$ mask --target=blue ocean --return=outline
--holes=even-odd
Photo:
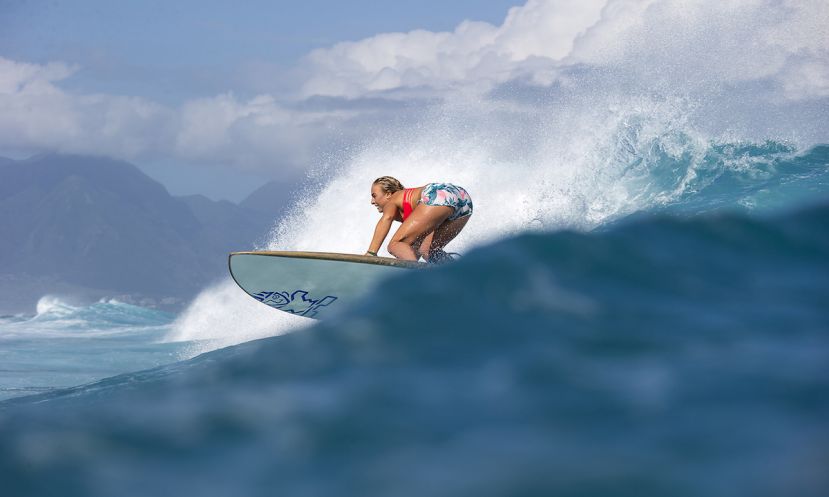
[[[195,307],[178,316],[108,300],[80,307],[45,297],[36,314],[0,317],[0,483],[6,496],[286,495],[621,496],[666,495],[829,496],[829,220],[829,145],[800,149],[785,142],[717,142],[697,154],[678,153],[659,140],[617,158],[648,201],[600,218],[585,216],[580,222],[558,223],[550,217],[467,248],[458,262],[382,282],[368,297],[330,321],[293,323],[267,333],[250,329],[283,319],[276,312],[246,298],[264,316],[255,323],[216,317]],[[226,313],[232,305],[220,298],[208,307]]]

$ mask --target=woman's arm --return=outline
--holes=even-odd
[[[390,203],[384,210],[376,226],[374,234],[366,255],[372,255],[376,256],[378,252],[389,232],[393,221],[394,221],[398,210],[396,206]]]

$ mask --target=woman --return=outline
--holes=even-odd
[[[405,260],[416,261],[422,256],[429,262],[439,262],[447,257],[443,249],[464,227],[472,214],[473,206],[470,196],[463,188],[447,183],[431,183],[420,187],[407,189],[395,178],[388,176],[382,176],[374,181],[371,188],[371,203],[383,214],[376,227],[373,238],[366,255],[376,256],[390,230],[393,221],[398,221],[402,223],[388,244],[388,251],[397,258]]]

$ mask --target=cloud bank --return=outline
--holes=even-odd
[[[530,0],[525,6],[512,8],[500,27],[485,23],[463,22],[451,33],[414,32],[383,34],[356,42],[347,42],[312,52],[307,59],[312,75],[302,87],[303,95],[326,95],[356,98],[372,92],[424,87],[439,89],[471,86],[488,87],[523,77],[543,87],[566,79],[560,75],[575,66],[634,70],[643,81],[662,80],[686,85],[691,78],[724,84],[763,79],[783,90],[783,97],[793,99],[826,97],[829,66],[829,6],[823,1],[726,0],[689,2],[681,0],[586,0],[580,3],[566,0]]]
[[[743,102],[741,110],[767,106],[779,113],[789,105],[805,105],[826,110],[829,89],[829,4],[820,0],[711,0],[692,2],[677,0],[529,0],[524,6],[511,8],[500,26],[466,20],[450,32],[416,31],[380,34],[360,41],[343,42],[308,54],[301,64],[305,76],[291,95],[262,95],[243,99],[232,93],[194,98],[171,107],[137,96],[86,93],[67,90],[63,83],[80,69],[67,62],[32,64],[0,57],[0,147],[7,150],[71,152],[108,155],[131,160],[154,157],[264,171],[276,167],[305,170],[336,147],[347,148],[374,138],[389,126],[416,126],[436,108],[460,100],[483,103],[505,98],[554,108],[561,98],[603,101],[612,94],[617,100],[657,92],[677,94],[710,101]]]

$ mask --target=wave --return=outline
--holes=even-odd
[[[539,155],[527,164],[486,160],[478,146],[462,146],[433,163],[424,163],[418,145],[407,152],[365,152],[340,171],[282,222],[265,249],[322,250],[362,253],[373,228],[373,219],[359,193],[380,163],[395,174],[408,162],[419,164],[416,171],[405,169],[426,179],[438,177],[446,163],[472,183],[473,198],[484,197],[484,202],[476,201],[476,212],[463,234],[454,241],[451,250],[463,252],[523,233],[542,233],[569,228],[584,232],[606,230],[633,217],[646,217],[667,213],[683,217],[728,210],[760,216],[789,210],[825,199],[829,191],[829,146],[823,145],[802,151],[789,142],[708,142],[692,135],[686,126],[628,116],[629,120],[615,121],[611,141],[562,170],[565,160],[542,162]],[[229,280],[205,290],[177,321],[168,340],[201,340],[203,345],[193,350],[194,354],[264,336],[274,336],[301,328],[302,320],[288,316],[273,316],[269,309],[259,308]],[[337,215],[332,215],[326,206],[337,205]],[[243,320],[246,324],[238,328],[232,324]]]
[[[795,208],[824,200],[829,192],[829,146],[821,145],[800,153],[790,144],[768,141],[760,144],[746,143],[729,143],[712,145],[698,162],[674,202],[666,203],[665,209],[675,213],[696,214],[721,210],[738,210],[750,213],[767,213]]]
[[[204,354],[192,360],[71,389],[0,403],[0,471],[11,493],[44,494],[40,483],[57,474],[65,495],[145,494],[139,478],[168,493],[197,489],[201,495],[221,495],[230,484],[236,493],[259,494],[278,488],[287,494],[420,495],[436,493],[435,481],[448,493],[465,495],[606,493],[625,496],[681,489],[691,495],[755,495],[770,488],[818,496],[825,483],[823,468],[829,384],[823,371],[829,359],[829,203],[765,217],[736,212],[681,218],[665,215],[625,222],[605,231],[526,234],[471,251],[457,263],[390,280],[335,322],[323,322],[303,332],[258,340]],[[185,454],[189,463],[171,469],[158,461],[177,460]]]
[[[80,305],[73,304],[60,297],[47,295],[38,300],[35,316],[18,315],[4,322],[0,330],[3,336],[26,334],[47,334],[51,336],[63,334],[69,335],[103,333],[128,333],[136,329],[163,327],[168,326],[173,320],[174,316],[165,312],[124,303],[114,299],[103,299],[92,304]]]

